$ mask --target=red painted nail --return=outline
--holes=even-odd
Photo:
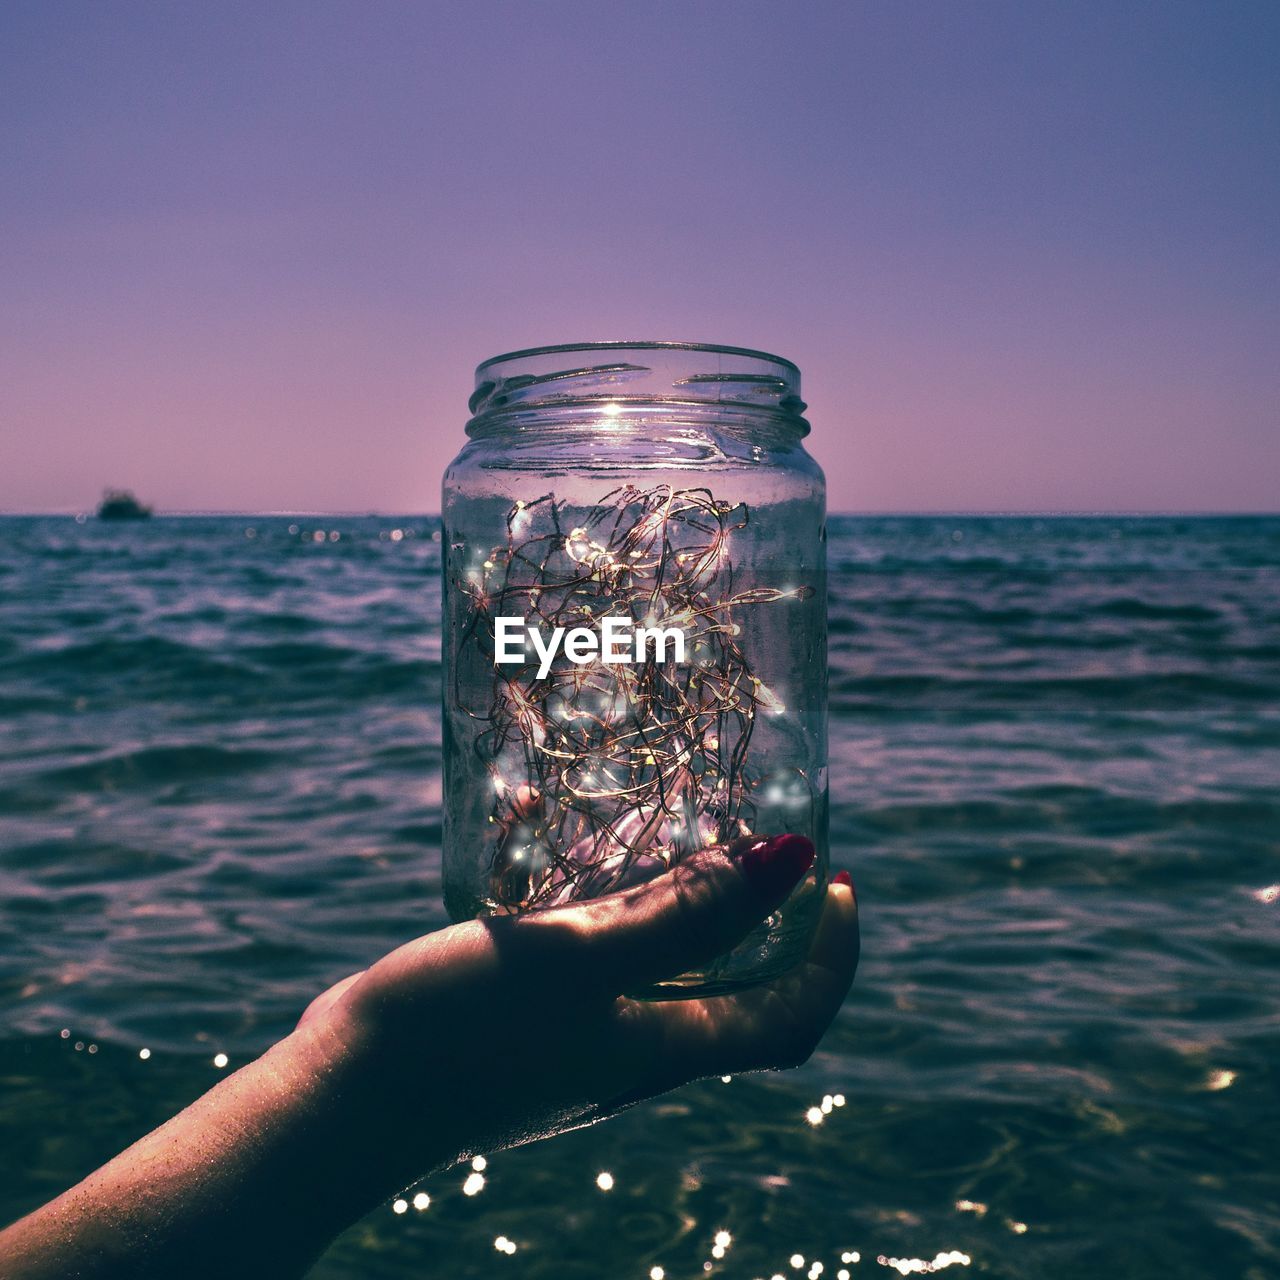
[[[856,907],[858,900],[856,887],[853,882],[850,873],[846,870],[840,870],[832,879],[831,883],[843,885],[849,888]]]
[[[764,896],[773,899],[781,898],[795,886],[813,864],[815,853],[814,844],[804,836],[785,834],[755,841],[738,855],[738,861],[749,882]]]

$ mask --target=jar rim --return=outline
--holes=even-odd
[[[646,340],[603,340],[546,345],[505,352],[482,361],[476,368],[477,381],[481,380],[482,371],[504,362],[542,355],[584,351],[653,350],[671,350],[725,354],[767,361],[793,371],[798,378],[800,372],[799,367],[792,361],[772,353],[745,347],[713,343],[650,339]]]

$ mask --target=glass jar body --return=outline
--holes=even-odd
[[[817,846],[815,866],[787,902],[731,953],[638,995],[665,998],[727,991],[767,979],[802,959],[816,921],[827,871],[825,491],[821,470],[802,446],[803,420],[772,405],[620,392],[609,379],[594,395],[527,399],[472,420],[469,441],[444,477],[444,874],[446,906],[453,919],[530,910],[613,892],[661,873],[699,848],[753,834],[800,833]]]

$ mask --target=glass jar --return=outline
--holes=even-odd
[[[817,846],[815,865],[784,905],[729,955],[638,995],[665,999],[733,990],[772,977],[804,957],[828,875],[824,474],[801,444],[807,430],[796,365],[773,355],[720,345],[667,342],[601,342],[539,348],[498,356],[479,365],[466,446],[445,472],[443,488],[444,600],[444,878],[446,907],[453,919],[531,910],[606,894],[661,873],[698,849],[749,834],[803,833]]]

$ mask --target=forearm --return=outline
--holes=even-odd
[[[301,1275],[334,1235],[396,1187],[382,1182],[400,1175],[396,1161],[371,1160],[373,1107],[360,1037],[339,1014],[310,1022],[52,1202],[0,1233],[0,1272],[7,1277],[214,1276],[268,1274],[274,1277]]]

